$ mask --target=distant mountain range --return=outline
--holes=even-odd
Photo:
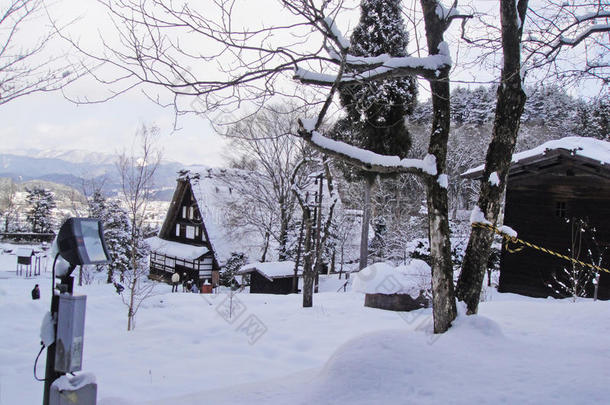
[[[117,156],[80,150],[42,150],[28,149],[16,151],[0,152],[0,177],[8,177],[17,183],[21,183],[32,180],[40,180],[62,184],[82,191],[85,180],[95,184],[103,184],[102,190],[108,197],[116,194],[120,187],[120,177],[115,164]],[[167,201],[171,199],[176,182],[177,172],[182,169],[197,169],[177,162],[162,162],[157,170],[155,184],[156,194],[155,199]]]

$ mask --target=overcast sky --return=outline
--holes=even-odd
[[[201,117],[193,116],[181,117],[178,123],[178,130],[174,130],[174,114],[172,109],[160,107],[145,97],[138,89],[106,103],[83,105],[70,102],[59,93],[41,93],[25,97],[0,106],[0,152],[30,149],[82,149],[96,152],[115,153],[131,145],[137,128],[143,124],[159,126],[161,130],[160,145],[166,160],[173,160],[188,164],[202,164],[212,166],[223,165],[222,152],[225,143],[213,130],[208,122]],[[99,44],[98,33],[108,29],[108,24],[101,24],[100,13],[106,13],[95,0],[63,0],[53,3],[50,12],[62,22],[69,21],[78,15],[79,21],[69,26],[69,33],[85,44]],[[91,80],[69,88],[65,91],[72,97],[94,96],[99,94],[100,85]],[[19,40],[25,45],[32,43],[40,36],[40,27],[44,22],[44,18],[40,17],[20,32]],[[54,48],[52,52],[62,52],[58,48]],[[0,5],[6,4],[6,0],[0,0]],[[66,47],[55,43],[53,47]]]
[[[156,125],[161,128],[161,138],[159,143],[163,150],[164,159],[177,161],[187,164],[202,164],[212,166],[222,166],[221,154],[224,142],[212,129],[206,120],[200,117],[182,117],[178,123],[181,128],[176,131],[172,130],[174,117],[172,110],[161,108],[146,98],[137,94],[122,97],[102,104],[78,105],[67,100],[58,93],[34,95],[17,100],[0,107],[0,152],[22,149],[82,149],[96,152],[115,153],[131,145],[136,130],[143,124]]]
[[[18,149],[80,149],[110,153],[114,153],[131,144],[138,126],[143,124],[160,126],[161,132],[161,143],[165,159],[178,161],[188,164],[201,164],[218,167],[223,164],[222,153],[225,143],[213,130],[207,121],[201,117],[193,116],[181,117],[178,123],[179,130],[173,131],[174,116],[173,111],[156,105],[136,90],[106,103],[85,105],[77,105],[67,100],[59,93],[39,94],[14,101],[0,107],[0,152]],[[69,21],[77,15],[81,20],[69,26],[71,35],[87,45],[100,46],[99,33],[110,30],[111,26],[101,17],[107,12],[94,0],[63,0],[53,3],[51,13],[62,21]],[[280,16],[278,2],[274,0],[240,0],[245,6],[239,10],[246,20],[258,23],[264,19],[268,25]],[[73,96],[95,96],[101,86],[93,81],[84,81],[66,91]],[[499,72],[483,73],[474,69],[464,69],[453,74],[452,80],[461,79],[467,81],[491,79]],[[356,7],[349,21],[340,21],[341,29],[347,32],[357,22],[358,14]],[[464,45],[451,47],[456,65],[460,66],[461,59],[456,62],[456,56],[464,54],[467,49]],[[21,40],[26,41],[35,35],[38,21],[33,27],[21,33]],[[477,9],[496,7],[498,3],[482,1]],[[427,98],[427,91],[420,91],[420,99]],[[411,42],[415,42],[412,33]]]

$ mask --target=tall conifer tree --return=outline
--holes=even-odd
[[[340,88],[340,100],[347,113],[346,117],[338,122],[335,128],[333,137],[362,148],[381,154],[405,157],[411,146],[411,137],[405,125],[405,116],[411,114],[415,106],[417,93],[416,81],[414,77],[402,78],[348,85]],[[385,54],[395,57],[407,56],[408,35],[405,29],[399,0],[362,0],[361,5],[361,14],[359,23],[353,31],[351,38],[350,54],[356,56],[376,57]],[[361,240],[360,268],[366,267],[367,261],[368,227],[370,219],[370,193],[377,175],[369,173],[360,173],[355,177],[364,177],[367,183],[364,192],[364,210]],[[353,179],[355,173],[348,170],[346,177]]]
[[[52,214],[53,209],[56,208],[55,198],[51,192],[41,187],[36,186],[31,189],[26,189],[27,193],[26,200],[30,208],[27,215],[27,221],[31,224],[32,232],[37,233],[45,233],[52,232],[54,224]]]

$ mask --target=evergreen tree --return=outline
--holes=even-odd
[[[228,259],[223,271],[220,275],[220,284],[227,287],[231,286],[231,282],[234,277],[236,273],[242,266],[246,264],[247,260],[246,255],[242,252],[232,252],[230,258]]]
[[[589,101],[581,100],[577,108],[576,117],[575,132],[581,136],[588,136],[607,141],[610,141],[610,101],[608,100],[598,99],[600,100]]]
[[[354,145],[377,153],[405,157],[411,145],[411,138],[404,121],[405,116],[413,112],[417,93],[416,81],[414,77],[407,77],[369,83],[344,86],[340,88],[340,100],[347,113],[343,127],[351,127],[355,130],[338,131],[337,136]],[[359,56],[377,56],[385,54],[398,57],[407,55],[408,34],[405,29],[399,0],[364,0],[361,4],[361,15],[360,20],[351,37],[350,55]]]
[[[410,133],[405,124],[405,117],[413,112],[417,93],[416,81],[413,76],[395,79],[346,85],[339,88],[340,101],[347,113],[346,117],[339,121],[335,127],[331,136],[355,146],[384,155],[397,155],[405,158],[412,144]],[[395,57],[407,56],[408,35],[405,29],[399,0],[362,0],[361,5],[361,14],[359,23],[354,30],[351,37],[350,54],[356,56],[373,57],[385,54]],[[368,229],[370,218],[370,198],[376,175],[369,173],[361,173],[355,176],[351,169],[343,170],[348,180],[363,176],[366,180],[361,240],[360,269],[367,265]]]
[[[130,250],[131,226],[128,214],[116,201],[108,203],[104,225],[104,235],[108,250],[111,257],[111,261],[108,265],[108,273],[107,282],[112,284],[115,273],[119,272],[121,280],[123,279],[123,274],[126,269],[130,268]]]
[[[96,218],[100,220],[105,224],[106,220],[107,212],[107,203],[106,199],[99,190],[96,190],[88,201],[89,209],[89,213],[92,218]]]
[[[37,233],[45,233],[52,232],[53,228],[53,224],[52,211],[56,206],[55,200],[51,192],[41,187],[35,187],[31,189],[26,189],[27,195],[26,200],[30,208],[27,214],[27,219],[31,226],[32,232]]]

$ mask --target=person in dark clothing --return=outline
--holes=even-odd
[[[37,283],[31,292],[32,299],[35,300],[40,299],[40,291],[39,286]]]
[[[124,289],[124,287],[120,284],[116,282],[114,282],[114,284],[117,294],[121,294]]]

